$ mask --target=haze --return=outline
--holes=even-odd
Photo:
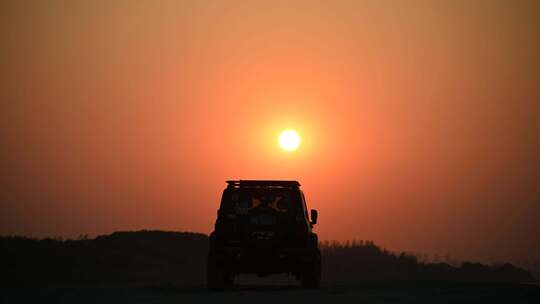
[[[370,239],[390,249],[439,254],[478,260],[518,260],[540,258],[540,140],[540,39],[540,5],[534,1],[439,1],[435,2],[349,1],[2,1],[0,17],[2,78],[0,124],[0,233],[42,237],[96,235],[120,230],[155,229],[210,232],[226,179],[299,179],[311,207],[320,210],[318,231],[322,240]],[[276,142],[280,131],[291,128],[302,134],[302,146],[292,154],[281,150]]]

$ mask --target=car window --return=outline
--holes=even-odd
[[[286,213],[293,209],[294,209],[293,198],[293,193],[289,190],[277,190],[273,189],[269,190],[265,189],[259,189],[255,190],[234,191],[230,196],[230,201],[235,213],[238,214],[246,214],[254,210],[272,210],[278,213]]]

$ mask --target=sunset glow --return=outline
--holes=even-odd
[[[39,237],[58,236],[76,238],[83,233],[93,236],[124,230],[152,229],[211,233],[226,179],[299,180],[310,208],[319,210],[318,240],[372,240],[388,249],[450,256],[456,260],[517,261],[540,256],[540,232],[540,205],[540,1],[304,1],[72,1],[68,6],[57,0],[41,1],[1,1],[3,46],[0,61],[5,63],[0,120],[0,234]]]

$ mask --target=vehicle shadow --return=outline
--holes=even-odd
[[[274,284],[270,285],[266,284],[243,284],[241,285],[236,285],[229,291],[241,291],[239,292],[247,291],[251,292],[253,291],[270,292],[283,291],[287,291],[306,290],[299,285],[283,284]]]

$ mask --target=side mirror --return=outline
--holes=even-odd
[[[311,220],[311,224],[313,225],[317,224],[318,216],[318,211],[315,209],[311,209],[311,213],[310,216]]]

